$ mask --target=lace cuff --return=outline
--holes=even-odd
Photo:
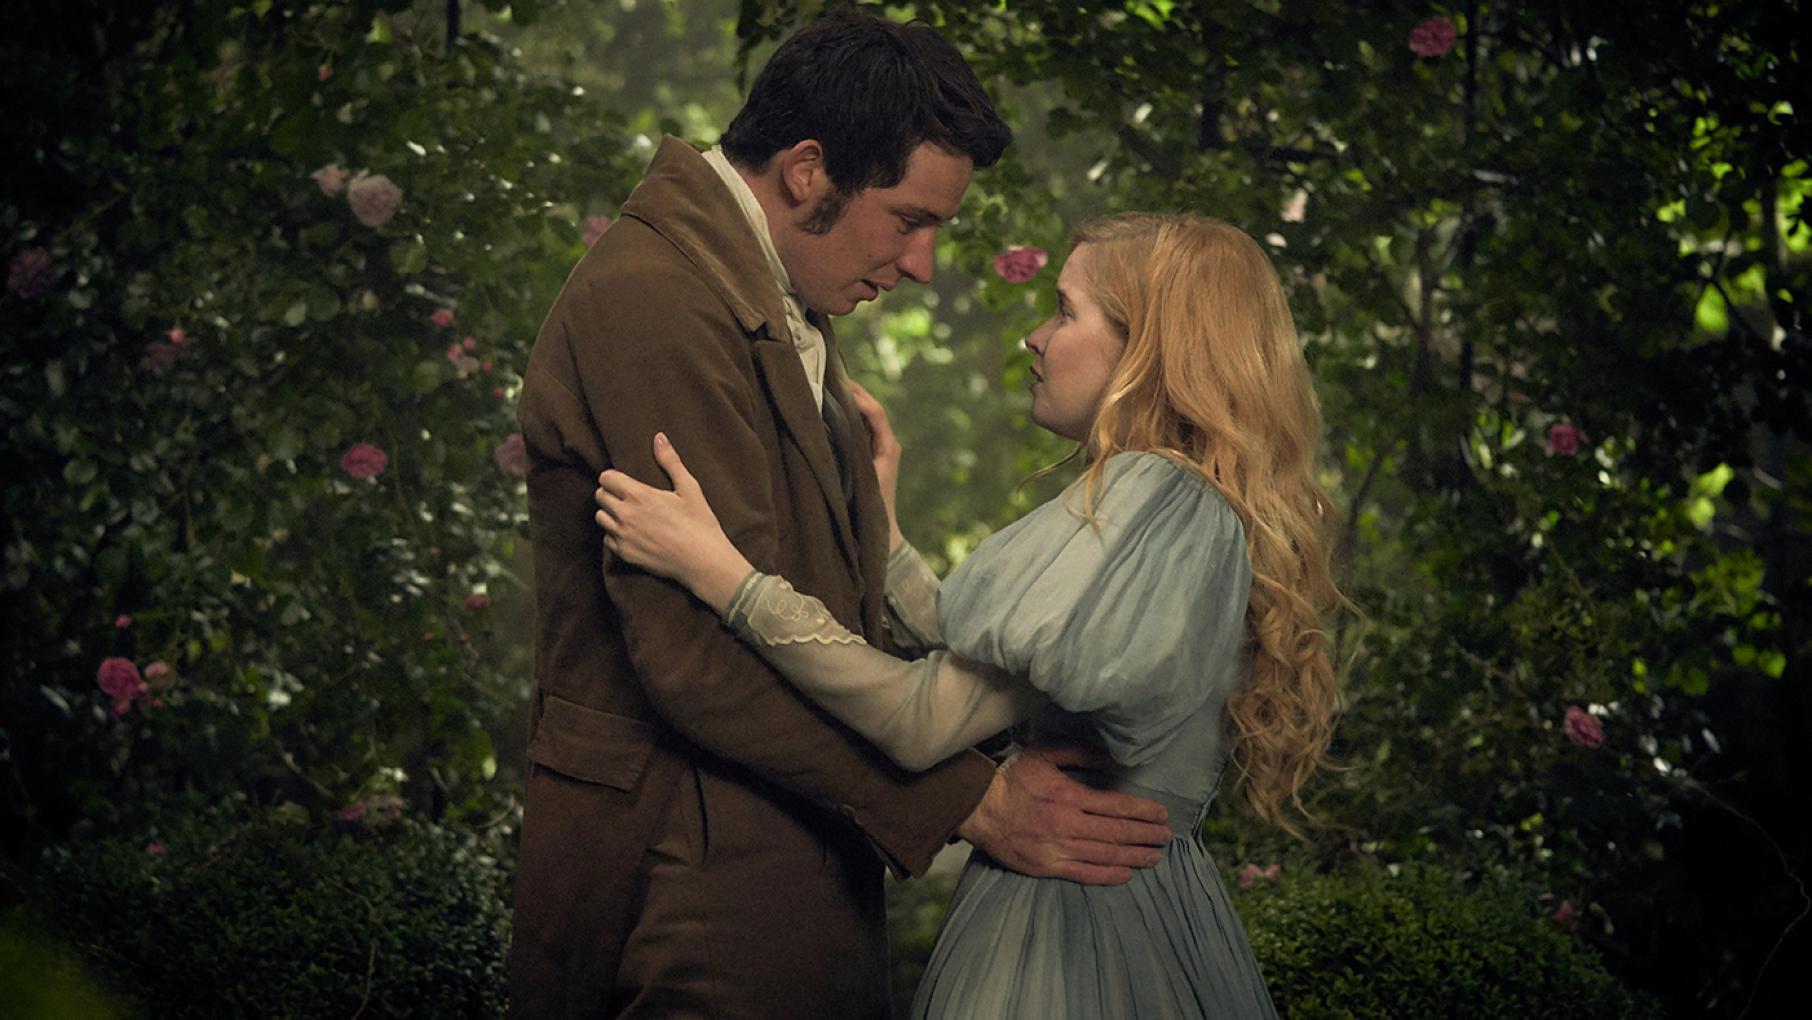
[[[889,557],[885,581],[885,599],[894,636],[902,648],[921,652],[942,646],[942,636],[937,614],[937,603],[940,581],[913,546],[903,542]]]
[[[725,622],[745,641],[752,645],[775,647],[808,643],[832,645],[867,644],[864,640],[838,623],[819,599],[797,592],[785,578],[751,571],[732,596],[724,615]]]

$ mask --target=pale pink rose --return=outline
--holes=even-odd
[[[403,191],[385,175],[370,175],[362,171],[346,188],[348,203],[359,222],[368,227],[380,227],[391,220],[403,196]]]
[[[1280,213],[1280,218],[1286,222],[1303,222],[1306,216],[1306,207],[1307,195],[1306,191],[1299,189],[1286,201]]]
[[[1252,888],[1257,882],[1261,875],[1261,870],[1255,863],[1245,863],[1238,871],[1238,882],[1242,888]]]
[[[493,457],[498,467],[503,473],[516,477],[526,477],[529,467],[529,462],[523,437],[519,432],[510,435],[494,449]]]
[[[1408,47],[1419,57],[1434,57],[1446,54],[1453,48],[1457,38],[1457,30],[1451,21],[1442,15],[1426,19],[1413,27],[1408,37]]]
[[[1273,862],[1260,872],[1260,877],[1267,882],[1274,885],[1279,883],[1281,879],[1281,864]]]
[[[345,188],[346,172],[339,164],[327,164],[308,175],[314,179],[324,195],[334,195],[339,193]]]
[[[380,449],[368,443],[358,443],[346,450],[340,461],[340,466],[344,472],[355,478],[370,478],[381,474],[387,466],[387,455]]]
[[[1048,256],[1043,248],[1015,246],[997,255],[993,260],[994,268],[999,276],[1011,283],[1023,283],[1033,278],[1048,262]]]
[[[358,822],[365,817],[367,810],[366,804],[362,801],[354,801],[347,804],[337,811],[334,817],[338,820],[346,822]]]
[[[156,842],[148,842],[144,848],[146,853],[156,856],[162,856],[166,854],[167,850],[165,846]]]
[[[477,345],[475,338],[468,336],[461,339],[461,346],[466,352],[474,351]]]
[[[474,592],[465,599],[465,608],[470,611],[481,611],[491,606],[491,601],[486,593]]]
[[[327,64],[321,64],[317,70],[317,80],[323,82],[327,81],[333,76],[333,70],[331,66]]]
[[[1563,730],[1567,738],[1577,745],[1590,749],[1595,749],[1601,746],[1604,740],[1604,732],[1602,723],[1598,718],[1576,705],[1572,705],[1566,711],[1563,723]]]
[[[129,702],[143,695],[147,690],[135,663],[123,657],[110,657],[103,660],[97,671],[97,683],[101,690],[116,701],[124,700]]]
[[[114,622],[114,626],[118,629],[124,629],[128,628],[132,625],[133,619],[129,614],[122,613],[116,616]]]
[[[28,300],[38,298],[50,290],[53,278],[50,253],[40,246],[22,250],[11,259],[8,276],[8,288],[21,297]]]
[[[174,686],[176,679],[175,671],[165,662],[161,660],[153,662],[146,666],[143,672],[143,678],[151,689],[155,691],[165,691],[170,689]]]
[[[1571,456],[1578,452],[1584,439],[1584,434],[1578,427],[1570,423],[1561,422],[1551,426],[1547,434],[1547,445],[1550,452],[1562,455]]]
[[[588,248],[601,239],[614,222],[611,217],[600,215],[591,215],[586,218],[583,236],[583,242]]]
[[[186,332],[180,327],[173,327],[165,333],[169,343],[177,347],[185,347],[189,342]]]
[[[435,310],[431,315],[430,320],[433,325],[440,328],[446,328],[452,325],[455,318],[453,309],[443,307]]]
[[[1570,900],[1563,900],[1553,913],[1552,917],[1555,922],[1567,928],[1576,928],[1578,923],[1578,912]]]

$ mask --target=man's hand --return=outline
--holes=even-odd
[[[1059,771],[1062,765],[1099,765],[1100,753],[1089,749],[1052,747],[1027,750],[1013,757],[1000,769],[979,804],[958,829],[958,834],[1010,869],[1034,877],[1059,878],[1092,885],[1117,885],[1130,881],[1134,869],[1155,865],[1161,857],[1159,849],[1172,839],[1165,808],[1154,802],[1127,794],[1090,788]]]

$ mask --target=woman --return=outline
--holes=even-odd
[[[1320,417],[1281,287],[1263,251],[1237,228],[1197,216],[1125,215],[1082,227],[1059,278],[1057,314],[1031,335],[1033,420],[1083,446],[1089,465],[1069,491],[989,538],[941,585],[897,537],[887,584],[893,632],[929,653],[907,662],[872,649],[780,578],[756,573],[728,541],[677,454],[658,436],[655,453],[676,484],[666,493],[610,471],[600,478],[598,519],[615,554],[688,585],[798,688],[910,769],[921,769],[1015,723],[1022,744],[1083,740],[1102,746],[1111,760],[1088,779],[1165,803],[1178,836],[1159,863],[1121,886],[1087,886],[1011,873],[978,852],[970,858],[914,1005],[917,1016],[1038,1017],[1273,1016],[1272,1003],[1217,872],[1196,835],[1228,760],[1237,764],[1248,804],[1265,820],[1293,829],[1285,813],[1325,750],[1336,694],[1319,619],[1340,600],[1328,571],[1327,501],[1312,474]],[[897,448],[878,405],[860,394],[886,489],[897,474]]]

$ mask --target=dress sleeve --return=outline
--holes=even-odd
[[[945,580],[939,604],[943,632],[951,652],[1025,677],[1061,709],[1090,717],[1110,753],[1123,765],[1139,765],[1159,752],[1186,719],[1210,697],[1225,695],[1244,673],[1245,612],[1252,577],[1241,522],[1216,489],[1194,473],[1157,454],[1118,454],[1107,463],[1092,522],[1081,514],[1075,489],[990,539]]]
[[[725,621],[796,688],[874,744],[904,768],[920,772],[1031,715],[1046,702],[1042,694],[999,670],[940,650],[918,660],[900,660],[868,646],[863,639],[839,625],[818,599],[797,592],[782,578],[751,571],[725,610]]]
[[[942,635],[937,616],[938,578],[911,543],[902,543],[889,557],[885,581],[885,598],[889,622],[897,645],[910,653],[923,653],[942,647]]]

